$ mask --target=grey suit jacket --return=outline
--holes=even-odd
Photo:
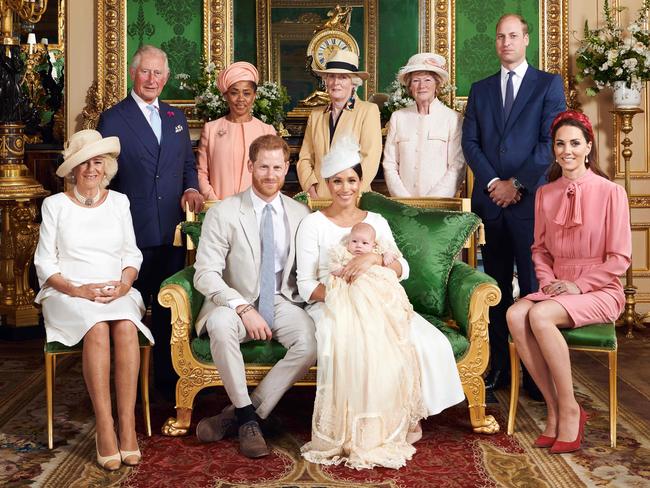
[[[196,256],[194,282],[195,288],[206,297],[195,323],[197,334],[202,334],[209,314],[218,306],[228,306],[228,300],[241,299],[252,304],[259,298],[259,272],[261,264],[261,247],[259,229],[250,193],[253,190],[249,189],[224,200],[209,209],[202,225],[201,236]],[[289,225],[289,253],[283,273],[281,292],[284,297],[293,302],[304,302],[297,292],[295,261],[295,237],[299,222],[311,212],[307,206],[281,194],[282,201]]]

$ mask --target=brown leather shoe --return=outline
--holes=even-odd
[[[249,421],[239,427],[239,451],[245,456],[251,458],[257,458],[266,456],[270,454],[270,452],[262,434],[259,424],[255,421]]]
[[[215,442],[229,436],[233,436],[237,434],[237,423],[234,408],[226,407],[221,413],[215,416],[203,418],[197,425],[196,430],[196,437],[201,442]]]

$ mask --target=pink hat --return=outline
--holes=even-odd
[[[222,94],[226,92],[230,86],[240,81],[251,81],[257,85],[259,81],[259,75],[255,66],[245,61],[239,61],[241,62],[236,62],[230,65],[219,73],[217,81],[218,87]]]

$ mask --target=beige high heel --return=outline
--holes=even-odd
[[[108,471],[115,471],[119,469],[121,465],[121,456],[119,452],[115,454],[107,456],[101,456],[98,449],[97,440],[97,434],[95,434],[97,463],[104,469]]]
[[[128,466],[135,466],[139,464],[142,458],[141,451],[138,449],[134,451],[126,451],[120,449],[119,452],[121,459],[122,463]],[[127,461],[127,459],[131,458],[136,457],[135,461]]]

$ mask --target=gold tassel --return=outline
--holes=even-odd
[[[181,225],[180,223],[176,226],[175,231],[173,243],[173,246],[178,247],[182,247],[182,237],[181,233],[182,233],[181,229]]]
[[[486,243],[485,238],[485,230],[484,225],[482,222],[479,226],[478,233],[477,245],[483,245]]]

